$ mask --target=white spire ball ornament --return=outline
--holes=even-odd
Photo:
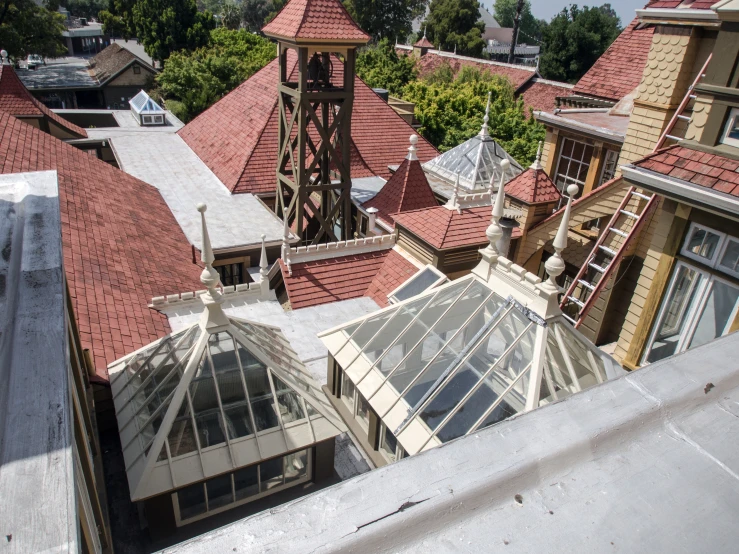
[[[284,225],[283,229],[282,250],[282,260],[287,266],[289,275],[292,275],[291,268],[290,254],[289,233],[288,212],[287,208],[283,208],[283,219]]]
[[[201,215],[202,233],[202,242],[201,259],[205,266],[199,278],[208,291],[200,297],[206,309],[200,324],[206,329],[228,325],[228,320],[222,309],[221,305],[224,301],[223,295],[216,289],[220,284],[220,276],[214,269],[212,265],[214,258],[205,217],[205,213],[207,207],[204,203],[200,203],[196,206]]]
[[[8,59],[8,53],[7,51],[3,49],[4,50],[0,50],[0,56],[2,65],[7,65],[9,64]]]
[[[543,142],[539,140],[538,147],[536,157],[534,162],[531,164],[530,169],[537,170],[544,170],[542,163],[541,165],[541,161]]]
[[[550,289],[560,291],[555,279],[565,271],[565,263],[560,253],[567,247],[567,239],[572,201],[574,196],[579,190],[578,185],[572,184],[567,187],[567,192],[569,196],[565,210],[558,230],[553,242],[553,246],[555,253],[549,258],[545,264],[545,268],[549,277],[547,284]]]
[[[499,223],[504,214],[505,192],[505,178],[506,174],[510,168],[510,162],[504,158],[500,163],[501,173],[498,189],[493,206],[492,215],[492,222],[486,231],[486,235],[489,241],[489,244],[484,251],[491,264],[496,262],[501,253],[497,250],[497,243],[504,233],[502,228]]]
[[[492,91],[488,91],[487,102],[483,123],[479,136],[483,137],[488,136],[488,132],[489,112],[490,108],[491,98]]]
[[[418,142],[418,136],[415,134],[409,136],[410,147],[408,149],[408,154],[406,158],[407,160],[412,161],[418,160],[417,154],[417,150],[416,146]]]
[[[459,171],[456,175],[456,178],[451,199],[451,203],[452,207],[456,208],[457,212],[461,214],[461,208],[459,202],[460,177]]]

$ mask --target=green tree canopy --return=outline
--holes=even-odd
[[[427,37],[435,46],[441,46],[444,50],[451,51],[456,48],[459,54],[471,56],[480,56],[485,45],[482,35],[485,26],[480,20],[479,3],[475,0],[431,0],[428,15],[422,24],[425,29]]]
[[[274,9],[273,3],[269,0],[242,0],[241,7],[241,18],[245,27],[251,31],[255,32],[259,32],[264,25],[267,17]]]
[[[419,132],[440,150],[445,151],[462,143],[479,132],[483,121],[488,92],[491,92],[489,131],[492,137],[523,166],[530,165],[536,154],[538,141],[543,140],[545,132],[544,127],[526,114],[523,101],[515,99],[513,86],[506,78],[465,66],[450,83],[443,79],[435,79],[411,82],[404,88],[403,99],[415,103],[415,116],[421,124]]]
[[[11,58],[16,59],[24,58],[30,54],[36,54],[45,57],[57,57],[62,55],[67,51],[63,43],[62,33],[65,29],[63,16],[57,12],[38,5],[32,0],[0,0],[0,47],[6,50]]]
[[[59,5],[64,7],[69,11],[71,15],[78,17],[91,18],[97,18],[100,11],[105,10],[108,4],[107,0],[60,0]]]
[[[238,5],[231,1],[224,3],[221,14],[223,26],[231,30],[235,30],[239,28],[241,24],[241,11]]]
[[[403,40],[412,32],[412,21],[424,12],[428,0],[345,0],[344,5],[357,23],[364,31],[368,33],[376,40],[387,38],[393,41],[398,40]]]
[[[525,0],[521,14],[519,32],[518,43],[538,44],[540,39],[541,27],[541,22],[535,18],[531,11],[531,5],[530,0]],[[508,28],[513,28],[518,0],[495,0],[494,6],[494,17],[501,27]]]
[[[598,7],[586,7],[580,8],[574,4],[558,13],[542,30],[542,51],[540,59],[540,72],[545,78],[575,83],[586,73],[617,37],[621,31],[620,20],[609,4]]]
[[[103,32],[114,37],[121,37],[127,40],[132,38],[136,35],[136,31],[133,19],[133,10],[136,0],[109,0],[107,10],[103,10],[99,12],[98,16],[103,25]]]
[[[383,39],[376,45],[361,50],[357,58],[356,67],[357,74],[370,86],[374,88],[384,88],[394,95],[400,95],[405,85],[417,78],[417,72],[415,66],[415,60],[412,56],[398,55],[393,44],[387,39]]]
[[[211,31],[211,44],[191,52],[182,51],[173,53],[157,78],[158,85],[166,98],[180,103],[181,111],[177,111],[176,115],[186,121],[204,110],[272,60],[276,55],[276,49],[269,40],[244,30],[231,30],[221,28]]]
[[[164,61],[168,59],[173,52],[183,49],[192,50],[208,44],[210,36],[208,32],[216,26],[211,12],[198,12],[195,0],[138,0],[133,7],[133,20],[137,36],[143,45],[147,54],[156,60]]]

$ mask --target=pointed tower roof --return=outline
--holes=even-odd
[[[286,454],[336,436],[346,429],[326,398],[321,388],[302,363],[279,328],[227,316],[222,309],[219,274],[212,268],[213,254],[209,243],[204,204],[197,208],[202,215],[204,269],[200,279],[207,289],[200,297],[206,308],[198,322],[149,345],[111,366],[111,385],[131,498],[137,501]],[[287,468],[298,471],[299,466]]]
[[[370,36],[357,25],[339,0],[290,0],[274,18],[262,28],[262,32],[268,37],[300,43],[346,43],[358,45],[366,44],[370,40]]]
[[[393,176],[373,198],[362,206],[366,208],[375,207],[378,211],[378,217],[390,224],[394,222],[393,214],[439,206],[436,198],[427,180],[424,172],[416,153],[417,135],[411,135],[409,140],[411,145],[408,149],[408,154]]]
[[[426,34],[426,28],[424,28],[424,32],[423,37],[414,44],[413,47],[426,48],[432,48],[434,47],[432,43],[427,39]]]
[[[561,194],[553,182],[546,173],[541,163],[541,155],[542,143],[540,142],[536,158],[530,167],[525,171],[514,178],[505,185],[505,193],[527,204],[538,204],[556,202],[560,200]]]
[[[461,187],[469,191],[480,190],[486,190],[492,178],[496,182],[500,179],[501,173],[500,162],[505,159],[511,163],[509,174],[517,175],[524,170],[488,133],[488,126],[490,102],[490,93],[488,93],[487,105],[480,132],[465,142],[427,162],[423,166],[424,170],[443,179],[451,184],[455,183],[458,175]]]
[[[74,138],[86,138],[87,134],[84,129],[65,120],[53,112],[31,94],[19,79],[12,66],[7,63],[7,58],[3,58],[0,62],[0,110],[19,118],[35,117],[48,119],[63,130],[74,135]]]

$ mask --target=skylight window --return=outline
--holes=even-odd
[[[393,291],[388,294],[388,298],[391,303],[396,303],[417,295],[446,281],[447,277],[437,269],[430,265],[426,265],[426,267],[422,268],[412,277]]]

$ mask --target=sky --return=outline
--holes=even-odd
[[[548,21],[565,7],[573,3],[582,6],[598,6],[607,2],[607,0],[531,0],[533,15],[539,19],[544,19]],[[648,0],[610,0],[608,3],[615,9],[621,20],[622,26],[626,26],[635,16],[635,10],[643,8]],[[492,6],[495,0],[482,0],[482,4],[492,13]]]

